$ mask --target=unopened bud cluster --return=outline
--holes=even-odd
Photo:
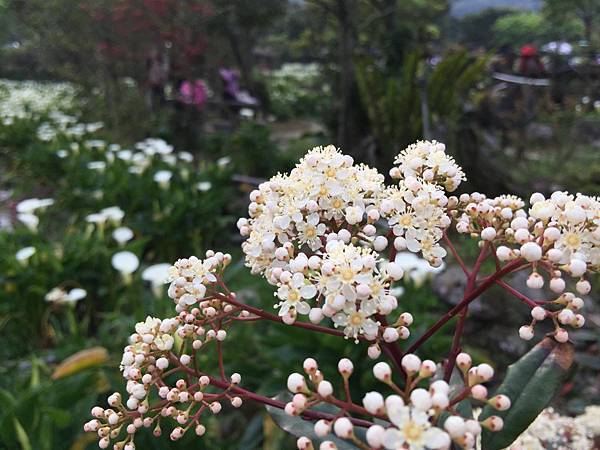
[[[386,362],[379,362],[373,368],[373,376],[394,390],[393,394],[385,396],[380,392],[372,391],[365,394],[360,405],[355,404],[349,399],[341,400],[336,396],[333,384],[325,378],[314,358],[305,359],[303,366],[305,374],[293,373],[288,378],[287,387],[294,397],[285,405],[285,412],[290,415],[299,416],[311,407],[323,403],[329,403],[341,409],[344,414],[338,414],[337,418],[317,420],[314,425],[314,432],[318,438],[325,438],[333,433],[339,438],[356,442],[360,440],[355,433],[355,427],[351,413],[358,412],[389,423],[387,427],[377,424],[368,427],[362,446],[374,449],[420,448],[437,449],[449,449],[453,443],[462,449],[474,449],[482,427],[494,431],[502,430],[503,422],[499,416],[491,416],[481,421],[459,416],[451,405],[469,398],[478,403],[485,403],[500,411],[510,409],[510,399],[504,395],[497,395],[488,399],[487,388],[482,384],[491,380],[495,371],[487,364],[472,366],[471,356],[462,352],[457,359],[457,364],[464,377],[465,386],[463,392],[452,395],[449,384],[442,380],[434,380],[438,365],[429,360],[422,361],[415,354],[406,354],[401,361],[402,368],[407,376],[406,382],[407,388],[401,391],[394,382],[392,369]],[[346,385],[355,368],[349,359],[341,359],[338,364],[338,371]],[[298,449],[312,449],[314,445],[307,436],[297,441]],[[321,443],[320,448],[337,448],[333,442],[326,440]],[[440,423],[440,419],[446,416],[447,411],[451,414]],[[419,387],[428,381],[428,388]]]

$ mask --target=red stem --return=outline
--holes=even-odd
[[[403,356],[404,356],[402,352],[396,343],[389,343],[382,339],[381,338],[380,343],[383,349],[383,350],[392,361],[401,374],[405,377],[406,375],[402,367],[401,362]],[[381,315],[376,315],[376,319],[380,322],[383,327],[387,327],[388,323],[385,317]]]
[[[281,409],[285,409],[286,403],[281,401],[270,398],[232,384],[230,382],[219,379],[206,374],[210,380],[210,384],[217,387],[239,395],[254,401]],[[316,420],[320,419],[331,420],[335,418],[335,415],[312,410],[306,410],[300,415],[307,420]],[[172,354],[171,360],[178,365],[180,369],[197,378],[203,375],[203,374],[181,364],[176,356]],[[367,420],[352,418],[348,417],[354,425],[367,428],[374,424]]]
[[[521,300],[532,308],[539,305],[534,301],[524,294],[520,292],[502,280],[496,280],[496,284],[497,284],[516,297]]]
[[[507,264],[501,269],[482,280],[481,284],[470,293],[464,296],[460,302],[443,316],[422,335],[405,353],[412,353],[418,348],[458,313],[467,306],[483,292],[489,288],[496,280],[513,271],[518,267],[522,260],[518,259]],[[527,265],[522,266],[527,268]]]
[[[444,373],[444,379],[448,382],[455,364],[456,357],[460,350],[460,345],[466,319],[468,312],[468,304],[460,313],[453,338],[451,349],[448,356]],[[469,273],[465,290],[465,296],[473,291],[476,281],[478,273],[483,262],[488,255],[489,244],[487,242],[482,248],[472,270],[465,273]],[[446,238],[448,243],[449,239]]]
[[[253,314],[262,318],[280,323],[284,323],[281,317],[263,310],[240,302],[234,299],[231,295],[227,296],[220,293],[214,294],[223,301],[240,307],[244,310],[251,312]],[[297,321],[290,325],[291,326],[308,329],[314,331],[337,336],[345,337],[344,333],[338,330],[317,325],[310,323]],[[359,335],[358,339],[363,339]]]
[[[448,237],[446,232],[444,232],[443,237],[443,238],[454,257],[457,261],[466,276],[469,277],[470,275],[469,271],[464,262],[458,253],[456,249]]]

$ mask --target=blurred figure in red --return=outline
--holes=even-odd
[[[194,106],[198,109],[201,109],[205,102],[207,97],[207,89],[205,84],[202,79],[197,79],[193,81],[186,80],[181,83],[180,90],[180,95],[181,99],[185,104]]]
[[[520,50],[520,54],[518,70],[519,74],[529,77],[540,77],[546,72],[536,47],[532,44],[525,44]]]

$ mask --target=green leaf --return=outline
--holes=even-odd
[[[498,450],[508,447],[533,421],[550,402],[565,381],[573,364],[574,358],[574,349],[571,343],[560,344],[552,338],[546,337],[519,360],[509,367],[506,378],[495,394],[505,394],[511,399],[512,407],[506,411],[497,411],[490,406],[485,406],[479,419],[482,420],[492,415],[500,416],[504,421],[504,428],[498,432],[492,432],[484,430],[482,438],[483,447],[487,450]]]
[[[16,417],[14,419],[14,425],[18,441],[21,446],[22,450],[33,450],[27,433],[20,423]]]
[[[339,438],[332,434],[322,437],[318,437],[314,431],[314,423],[297,416],[291,416],[287,414],[281,409],[267,405],[266,409],[278,426],[288,433],[297,437],[306,436],[317,446],[324,441],[331,441],[335,443],[338,449],[343,450],[355,450],[359,448],[348,441]],[[287,393],[281,393],[274,398],[281,401],[286,402],[291,401],[291,395]],[[334,413],[339,410],[333,406],[327,405],[327,412]],[[323,408],[314,408],[318,410]]]

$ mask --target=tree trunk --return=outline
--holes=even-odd
[[[351,4],[345,0],[338,0],[338,20],[340,28],[340,50],[339,54],[340,60],[340,101],[338,117],[337,145],[348,151],[350,150],[350,138],[351,116],[350,112],[352,91],[354,80],[354,71],[352,58],[353,54],[354,44],[353,26],[351,18]]]

